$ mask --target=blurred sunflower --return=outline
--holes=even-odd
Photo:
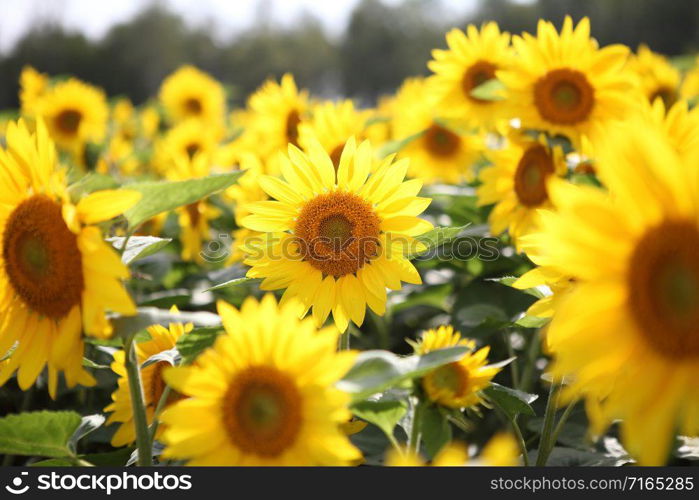
[[[462,338],[460,333],[454,330],[452,326],[442,326],[424,332],[414,347],[417,354],[423,355],[435,350],[455,346],[465,346],[470,350],[458,361],[440,367],[424,376],[422,380],[422,386],[429,400],[441,405],[451,408],[467,408],[475,406],[482,402],[479,392],[488,387],[493,377],[499,372],[500,368],[487,365],[487,357],[491,348],[487,346],[476,351],[474,340]]]
[[[538,209],[551,207],[547,189],[548,180],[554,176],[565,176],[567,168],[561,148],[557,146],[551,148],[543,136],[536,140],[518,131],[512,131],[508,136],[506,144],[503,149],[489,151],[487,155],[493,164],[481,170],[480,175],[483,184],[477,189],[478,206],[496,204],[488,217],[492,235],[498,235],[507,230],[519,249],[518,238],[534,230]]]
[[[310,318],[301,321],[298,316],[299,303],[278,304],[269,293],[259,303],[252,297],[246,299],[239,311],[222,301],[217,304],[226,334],[218,337],[214,346],[200,355],[195,366],[169,368],[164,374],[166,382],[181,394],[188,397],[167,408],[161,417],[166,427],[163,437],[166,446],[162,457],[188,460],[189,465],[349,465],[362,457],[340,429],[340,425],[349,419],[349,397],[333,386],[352,366],[356,354],[351,351],[337,352],[338,332],[332,327],[317,330]]]
[[[159,91],[159,98],[162,103],[168,118],[173,124],[191,118],[200,120],[209,125],[220,125],[223,121],[226,108],[226,97],[222,85],[208,74],[190,65],[186,65],[181,67],[164,80]]]
[[[269,157],[276,161],[276,154],[286,151],[288,144],[299,147],[299,125],[307,117],[310,107],[308,91],[299,91],[292,75],[284,74],[279,84],[273,80],[268,80],[253,94],[248,98],[248,107],[250,111],[249,122],[250,133],[255,134],[259,137],[259,145],[262,155]]]
[[[317,326],[323,325],[331,310],[336,325],[343,332],[351,319],[358,326],[363,322],[367,305],[377,314],[384,315],[386,303],[386,287],[396,290],[401,288],[400,281],[419,284],[421,279],[417,271],[404,255],[406,248],[418,244],[413,238],[431,229],[430,223],[417,217],[430,203],[431,199],[416,197],[423,183],[418,180],[403,182],[408,166],[407,159],[393,163],[393,156],[384,159],[372,174],[375,153],[367,140],[358,146],[351,137],[342,152],[337,173],[329,156],[317,142],[309,145],[307,155],[290,144],[289,157],[283,156],[281,167],[284,180],[264,175],[259,180],[261,188],[274,200],[251,203],[247,207],[251,214],[243,219],[243,224],[250,229],[267,233],[268,244],[243,249],[249,254],[244,263],[252,266],[247,275],[254,278],[264,278],[260,288],[267,290],[286,289],[282,302],[297,296],[305,307],[304,313],[312,307]]]
[[[596,149],[598,172],[611,194],[592,188],[553,182],[550,187],[557,211],[542,214],[542,231],[530,237],[542,251],[545,264],[578,277],[579,281],[558,307],[547,332],[547,347],[555,356],[552,373],[555,378],[570,375],[572,383],[564,392],[566,399],[582,395],[587,399],[589,416],[594,432],[601,432],[614,420],[621,419],[621,435],[625,448],[644,465],[665,463],[676,431],[691,436],[699,434],[699,395],[696,389],[699,367],[699,209],[697,152],[683,161],[662,133],[640,117],[627,123],[608,129],[606,140]]]
[[[120,423],[119,427],[111,439],[112,446],[119,447],[133,443],[136,438],[128,376],[125,366],[125,350],[119,350],[114,353],[114,360],[111,365],[111,369],[119,376],[118,387],[112,394],[112,403],[104,408],[104,412],[111,412],[106,424]],[[136,360],[138,366],[142,366],[148,359],[155,355],[175,348],[178,339],[183,335],[191,331],[194,326],[190,323],[184,325],[177,323],[171,323],[167,329],[160,325],[154,325],[147,328],[150,340],[135,344]],[[163,378],[163,370],[172,365],[163,359],[140,369],[141,381],[148,425],[152,424],[156,409],[165,389],[166,384]],[[183,396],[171,390],[164,407],[166,408]],[[160,440],[164,427],[159,425],[155,438]]]
[[[553,135],[561,134],[566,136],[579,146],[581,136],[587,135],[593,142],[600,133],[603,124],[624,118],[635,105],[633,73],[625,69],[629,51],[624,45],[612,45],[599,49],[596,41],[590,38],[590,27],[588,18],[583,18],[574,29],[572,19],[566,16],[560,35],[551,22],[540,20],[536,38],[526,33],[512,38],[517,55],[510,70],[497,71],[497,77],[506,85],[506,101],[509,109],[508,116],[521,119],[522,128],[546,131]]]
[[[69,200],[63,170],[59,171],[55,148],[42,121],[37,122],[36,134],[31,134],[22,120],[9,125],[7,136],[7,150],[0,149],[0,186],[3,202],[0,211],[2,258],[0,262],[0,354],[17,345],[8,363],[0,373],[0,386],[17,370],[19,387],[25,390],[34,382],[44,366],[48,364],[48,385],[51,396],[55,398],[58,372],[63,371],[69,388],[78,383],[90,386],[95,381],[82,367],[83,342],[81,332],[100,338],[110,337],[112,329],[105,315],[106,310],[127,314],[136,314],[135,306],[120,281],[130,275],[116,252],[103,241],[100,231],[94,224],[112,219],[137,202],[141,193],[126,190],[94,192],[74,204]]]
[[[398,156],[410,159],[410,176],[421,179],[426,183],[443,182],[456,184],[465,180],[469,181],[473,179],[474,165],[481,156],[483,144],[479,137],[470,133],[465,133],[439,119],[428,99],[427,87],[423,79],[407,79],[397,92],[394,113],[392,120],[392,129],[395,139],[409,141],[400,151]]]
[[[84,164],[82,156],[85,145],[89,142],[98,143],[102,141],[106,134],[109,111],[104,92],[98,88],[73,78],[54,84],[37,98],[34,108],[36,116],[44,120],[51,136],[59,148],[72,154],[75,161],[80,164]]]
[[[39,72],[31,66],[25,66],[20,75],[20,89],[19,96],[22,114],[28,116],[34,116],[36,113],[36,102],[41,97],[48,87],[49,83],[49,79],[48,75]]]
[[[663,55],[651,51],[649,47],[642,43],[638,48],[637,54],[631,57],[628,66],[637,76],[639,85],[642,93],[646,96],[651,103],[660,98],[668,109],[679,99],[679,89],[681,77],[679,70],[674,67]]]
[[[428,463],[418,454],[412,451],[391,449],[386,458],[386,466],[397,466],[418,467],[427,465],[437,467],[470,466],[514,466],[519,465],[519,448],[514,438],[508,434],[496,434],[483,448],[479,456],[475,460],[471,458],[465,445],[459,442],[451,442],[444,446],[436,456]]]
[[[429,80],[429,95],[432,105],[437,104],[437,112],[471,126],[487,128],[493,127],[497,121],[503,118],[504,105],[503,101],[485,100],[472,95],[472,91],[483,83],[496,78],[496,72],[509,68],[513,55],[510,46],[510,33],[501,32],[495,22],[484,23],[480,30],[473,25],[468,25],[466,33],[458,29],[453,29],[447,33],[446,39],[449,50],[436,49],[432,51],[433,60],[428,62],[428,67],[435,74]]]
[[[177,208],[178,220],[181,232],[180,239],[182,245],[181,256],[183,260],[203,263],[202,243],[210,237],[210,221],[220,216],[221,212],[206,199],[202,199],[193,203]],[[183,154],[179,152],[171,152],[169,166],[166,173],[167,180],[178,181],[204,177],[211,173],[211,157],[203,152],[195,154],[191,157],[187,154]]]
[[[163,176],[170,177],[168,170],[173,167],[172,157],[185,157],[191,159],[198,154],[211,158],[218,148],[222,130],[217,127],[213,127],[199,120],[189,119],[182,121],[171,128],[155,143],[155,151],[153,161],[155,167]],[[178,175],[179,180],[183,178]],[[208,171],[204,175],[208,175]]]
[[[352,137],[360,141],[364,139],[364,131],[371,112],[366,110],[360,110],[356,109],[353,102],[349,99],[337,102],[323,102],[312,107],[312,118],[299,124],[298,128],[299,136],[299,146],[305,150],[311,140],[316,139],[328,154],[333,162],[333,165],[337,168],[342,151],[347,141]]]

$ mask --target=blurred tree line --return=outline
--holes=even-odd
[[[369,103],[382,93],[392,91],[406,76],[424,74],[431,49],[445,46],[444,35],[447,29],[488,20],[497,20],[503,29],[516,33],[535,30],[537,18],[547,18],[559,24],[567,13],[577,19],[585,15],[591,18],[594,36],[603,44],[622,42],[634,48],[641,42],[647,42],[654,50],[671,55],[692,52],[699,46],[699,0],[477,0],[476,8],[465,19],[449,16],[439,0],[406,0],[402,3],[387,5],[378,0],[361,0],[352,12],[346,30],[338,37],[328,36],[319,20],[308,13],[290,29],[259,20],[253,28],[239,33],[227,42],[217,41],[205,27],[189,27],[181,17],[157,2],[149,5],[131,21],[113,26],[100,41],[91,41],[82,35],[51,24],[38,24],[20,40],[12,51],[0,58],[0,109],[17,106],[18,75],[26,63],[52,75],[72,74],[103,87],[111,95],[129,95],[137,104],[155,94],[163,77],[183,63],[191,63],[209,72],[230,86],[238,104],[268,76],[278,77],[286,71],[293,72],[299,84],[325,96],[348,95]]]

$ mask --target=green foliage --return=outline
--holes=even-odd
[[[12,455],[19,455],[53,457],[70,457],[74,454],[69,445],[69,441],[74,433],[81,425],[81,418],[79,414],[71,411],[52,412],[48,411],[41,411],[37,412],[27,412],[19,414],[12,414],[0,419],[0,453]]]
[[[207,291],[221,290],[223,289],[235,287],[244,284],[253,282],[257,282],[262,281],[258,279],[246,277],[241,277],[243,278],[238,278],[222,283],[216,285],[206,290]]]
[[[203,351],[213,345],[216,339],[223,331],[221,327],[206,327],[195,329],[179,338],[176,345],[177,349],[182,357],[187,362],[193,360]]]
[[[488,400],[499,408],[511,419],[515,417],[519,414],[523,414],[533,416],[536,414],[530,404],[538,398],[538,395],[525,393],[521,391],[502,386],[496,383],[491,383],[491,385],[483,391]]]
[[[503,83],[496,79],[490,79],[470,91],[471,96],[484,101],[498,101],[504,99],[503,91],[506,89]]]
[[[449,443],[452,439],[452,428],[443,411],[437,405],[424,405],[421,410],[420,431],[424,451],[429,459],[433,459],[445,445]]]
[[[142,196],[138,203],[126,211],[124,214],[129,224],[129,228],[133,230],[141,224],[159,213],[170,211],[178,207],[191,204],[201,199],[225,189],[236,183],[238,179],[244,172],[239,170],[231,173],[211,175],[207,177],[174,182],[158,181],[127,184],[123,189],[135,190],[141,192]]]
[[[394,429],[398,422],[407,413],[407,405],[404,401],[396,400],[366,400],[358,402],[351,407],[351,411],[358,417],[377,426],[388,436],[392,437]]]
[[[145,329],[150,326],[157,324],[168,327],[170,323],[192,323],[197,326],[216,326],[220,324],[220,320],[218,316],[212,313],[202,311],[200,312],[181,312],[177,313],[150,307],[138,308],[137,314],[133,316],[113,316],[111,320],[114,330],[114,336],[125,338],[130,335]]]
[[[468,351],[466,347],[458,346],[433,351],[421,356],[415,356],[400,357],[388,351],[365,351],[359,354],[356,363],[338,384],[339,388],[351,394],[354,401],[359,401],[388,388],[396,386],[406,380],[417,378],[442,365],[459,360]]]
[[[173,240],[169,238],[161,238],[150,236],[131,236],[126,242],[126,248],[124,248],[125,237],[112,237],[107,240],[118,250],[122,252],[122,262],[127,265],[135,261],[156,253]]]

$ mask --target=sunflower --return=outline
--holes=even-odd
[[[310,107],[308,91],[299,91],[292,75],[284,74],[279,84],[273,80],[268,80],[253,94],[248,98],[249,118],[249,133],[258,135],[262,156],[272,157],[276,162],[276,155],[281,152],[285,152],[288,144],[299,146],[299,125],[307,117]]]
[[[205,198],[187,205],[180,207],[175,210],[178,215],[178,222],[181,230],[180,239],[182,246],[181,256],[183,260],[203,263],[205,257],[202,251],[202,243],[210,237],[210,226],[209,221],[218,218],[221,214],[220,210],[211,204]],[[211,173],[211,156],[203,152],[197,152],[191,157],[187,153],[176,152],[169,152],[170,160],[166,175],[169,180],[179,181],[204,177]]]
[[[360,140],[364,139],[364,133],[371,111],[356,109],[352,100],[345,100],[338,102],[325,102],[312,107],[312,118],[305,122],[301,122],[298,127],[299,138],[298,142],[302,149],[306,149],[311,140],[315,139],[322,145],[325,151],[329,154],[335,168],[339,165],[339,161],[343,148],[350,137]]]
[[[386,466],[401,466],[418,467],[427,465],[437,467],[470,466],[514,466],[519,464],[518,457],[520,453],[516,440],[509,434],[497,434],[488,441],[477,458],[473,459],[469,456],[468,450],[464,444],[459,442],[451,442],[444,446],[428,465],[419,454],[410,451],[393,449],[386,455]]]
[[[240,310],[220,301],[217,307],[227,334],[218,337],[214,346],[200,355],[195,366],[170,368],[164,372],[166,382],[182,395],[189,396],[167,408],[161,418],[167,427],[162,438],[167,445],[162,455],[166,458],[187,459],[190,465],[346,465],[362,457],[340,429],[340,425],[349,420],[349,397],[333,386],[352,366],[356,354],[352,351],[336,352],[338,333],[333,327],[317,330],[310,318],[303,320],[298,319],[299,304],[292,302],[280,306],[269,293],[259,303],[252,297],[246,299]]]
[[[484,168],[480,173],[482,184],[477,191],[478,202],[479,206],[496,204],[488,217],[492,235],[498,235],[507,230],[517,246],[519,237],[528,233],[535,227],[537,210],[551,206],[547,190],[547,182],[553,176],[564,176],[567,169],[562,151],[559,146],[550,147],[543,136],[538,139],[533,139],[517,131],[513,131],[509,135],[504,149],[489,151],[487,155],[492,162],[492,166]]]
[[[423,183],[418,180],[403,182],[408,166],[408,160],[393,161],[393,156],[384,159],[370,176],[374,163],[374,151],[367,140],[356,147],[354,138],[350,138],[342,152],[337,173],[329,156],[317,142],[309,145],[307,154],[290,144],[289,157],[283,156],[281,167],[284,180],[264,175],[259,180],[261,188],[274,200],[251,203],[247,207],[252,214],[243,219],[243,224],[250,229],[265,233],[269,243],[265,246],[247,246],[245,264],[252,266],[247,275],[253,278],[263,278],[261,286],[265,291],[286,288],[282,301],[298,296],[306,311],[312,307],[316,325],[322,325],[331,311],[336,325],[343,332],[351,319],[357,326],[363,323],[367,304],[376,314],[384,315],[386,302],[386,287],[396,290],[401,288],[400,280],[420,285],[421,280],[417,271],[404,255],[406,246],[419,246],[413,238],[431,229],[430,223],[417,217],[430,203],[431,199],[416,197]]]
[[[541,232],[530,237],[542,251],[546,265],[576,277],[578,282],[557,308],[547,332],[547,348],[555,357],[551,370],[554,377],[571,376],[572,382],[564,394],[566,398],[581,396],[587,399],[588,414],[595,432],[601,432],[614,420],[621,419],[621,436],[627,450],[643,464],[662,464],[667,458],[676,430],[690,436],[699,434],[699,395],[696,384],[699,374],[699,216],[697,150],[692,158],[683,160],[661,132],[640,118],[608,130],[606,141],[597,148],[597,169],[610,194],[594,188],[555,183],[549,187],[558,211],[542,214]]]
[[[479,392],[489,386],[491,380],[501,370],[495,366],[487,366],[487,358],[490,348],[486,346],[476,351],[474,341],[462,338],[460,333],[454,330],[452,326],[441,326],[437,329],[432,329],[424,332],[415,347],[416,353],[422,355],[438,349],[456,346],[465,346],[470,350],[458,361],[440,367],[426,375],[422,380],[422,386],[428,398],[438,404],[452,408],[465,408],[472,407],[482,402]]]
[[[396,140],[404,140],[408,142],[400,151],[399,156],[411,158],[409,176],[419,178],[428,183],[440,182],[455,183],[473,179],[474,164],[479,159],[483,148],[482,141],[475,135],[466,133],[439,119],[427,98],[427,88],[423,79],[407,79],[396,94],[395,110],[392,121],[392,131]]]
[[[104,412],[112,412],[107,421],[107,425],[114,423],[121,423],[111,440],[112,446],[119,447],[133,443],[136,439],[128,377],[125,366],[125,351],[119,350],[114,353],[114,360],[111,365],[111,370],[119,376],[118,387],[112,394],[112,403],[105,408]],[[135,348],[138,366],[142,365],[150,358],[155,355],[175,348],[177,340],[183,335],[191,331],[194,326],[190,323],[184,325],[177,323],[171,323],[167,329],[160,325],[154,325],[147,328],[150,340],[135,344]],[[163,369],[171,365],[164,359],[151,364],[140,370],[141,381],[148,424],[152,423],[157,408],[166,386],[163,376]],[[182,396],[172,390],[165,404],[165,409]],[[155,437],[159,440],[163,432],[163,426],[159,426]]]
[[[643,44],[638,47],[637,54],[630,59],[629,68],[636,74],[641,91],[652,104],[659,97],[668,109],[679,99],[679,88],[681,77],[680,72],[662,55],[651,51],[649,47]]]
[[[104,140],[109,112],[104,91],[74,78],[54,84],[37,98],[34,106],[35,114],[45,122],[52,138],[59,148],[72,154],[77,163],[83,164],[82,155],[85,144],[89,142],[98,143]]]
[[[1,253],[0,270],[0,354],[17,345],[9,361],[0,374],[0,386],[17,370],[20,389],[26,389],[34,382],[44,366],[48,365],[49,392],[55,398],[58,371],[64,372],[67,384],[71,387],[78,383],[89,385],[95,381],[82,367],[83,342],[81,332],[100,338],[110,337],[112,329],[105,315],[106,310],[133,315],[137,310],[120,281],[130,275],[118,256],[103,240],[99,229],[94,224],[111,219],[130,207],[139,199],[140,193],[126,190],[94,192],[73,205],[68,196],[63,172],[58,166],[55,148],[42,121],[37,122],[36,134],[32,134],[21,120],[8,126],[7,150],[0,149],[0,187],[3,203],[0,208]]]
[[[504,105],[502,101],[491,101],[481,99],[472,95],[472,91],[480,85],[495,78],[497,71],[509,68],[512,60],[512,53],[509,33],[501,32],[496,22],[488,22],[479,29],[473,25],[469,25],[466,33],[458,29],[453,29],[447,33],[446,39],[449,50],[434,49],[432,53],[433,60],[429,61],[428,67],[434,74],[429,80],[429,93],[432,103],[436,104],[438,112],[471,126],[487,128],[493,127],[499,119],[503,118]]]
[[[497,76],[507,88],[505,101],[509,108],[508,115],[520,119],[524,128],[546,131],[553,135],[561,134],[566,136],[579,146],[581,135],[587,135],[594,142],[603,124],[625,118],[629,109],[635,107],[633,74],[625,68],[629,49],[622,45],[613,45],[599,49],[596,41],[590,38],[590,26],[588,18],[583,18],[573,30],[572,18],[566,17],[560,35],[551,23],[542,20],[538,22],[537,38],[526,33],[512,38],[517,55],[511,68],[496,72]]]
[[[226,106],[226,97],[222,85],[208,74],[190,65],[185,65],[170,75],[163,81],[159,93],[159,97],[168,118],[173,124],[191,118],[200,120],[209,125],[219,125],[223,122]]]
[[[687,101],[681,100],[668,108],[662,99],[657,99],[651,104],[643,104],[641,108],[647,123],[659,129],[666,137],[674,151],[684,159],[690,157],[699,145],[699,109],[695,108],[689,110]]]
[[[192,158],[199,153],[210,157],[217,151],[222,133],[221,129],[208,125],[200,120],[188,119],[180,122],[168,130],[155,144],[155,152],[153,161],[155,168],[165,176],[170,177],[168,171],[173,165],[172,157],[185,157]]]
[[[36,102],[41,97],[48,87],[49,81],[48,75],[39,72],[31,66],[25,66],[20,75],[20,91],[19,96],[22,114],[33,117],[36,113]]]

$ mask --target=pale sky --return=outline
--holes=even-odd
[[[150,0],[0,0],[0,52],[7,52],[31,26],[39,21],[48,20],[58,22],[67,28],[81,31],[91,38],[101,38],[113,24],[129,20],[140,10],[154,1]],[[158,0],[183,16],[193,25],[207,24],[214,19],[214,34],[224,39],[254,23],[259,10],[258,5],[265,1],[270,8],[263,11],[270,13],[271,20],[289,26],[305,11],[312,13],[323,22],[328,32],[332,34],[340,33],[345,27],[352,9],[360,0]],[[441,0],[446,8],[455,14],[462,15],[472,10],[478,0]],[[395,4],[402,0],[382,0],[386,3]]]

